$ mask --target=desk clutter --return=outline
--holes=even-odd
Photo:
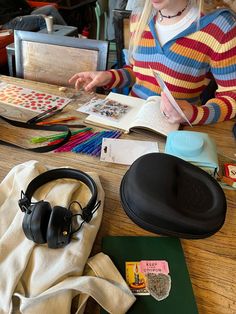
[[[83,276],[88,276],[91,284],[92,291],[97,290],[99,296],[105,300],[96,299],[100,305],[110,313],[154,313],[197,314],[198,312],[180,238],[199,239],[211,236],[223,226],[226,212],[226,202],[225,195],[215,179],[219,166],[216,147],[207,134],[198,132],[174,131],[168,134],[165,153],[159,153],[158,142],[139,141],[119,139],[123,133],[118,130],[101,130],[97,132],[90,127],[74,123],[75,117],[64,114],[55,120],[45,121],[40,112],[28,125],[40,127],[66,126],[70,133],[64,132],[54,135],[35,137],[30,140],[32,144],[46,143],[46,147],[54,147],[54,153],[73,152],[97,157],[102,155],[100,161],[131,164],[120,185],[120,195],[116,195],[114,214],[121,209],[120,200],[125,212],[131,220],[142,228],[159,235],[169,235],[164,237],[156,236],[148,237],[142,236],[103,237],[102,244],[105,260],[110,256],[120,274],[114,271],[115,267],[109,268],[99,260],[97,266],[94,260],[89,259],[88,265],[84,267],[90,252],[102,219],[104,194],[97,174],[92,173],[92,177],[96,182],[102,203],[98,210],[93,211],[94,216],[88,224],[84,224],[77,237],[77,232],[73,233],[75,237],[69,239],[67,248],[52,254],[45,245],[39,246],[28,261],[21,253],[20,260],[26,270],[22,275],[28,294],[25,307],[30,305],[32,294],[36,299],[40,293],[32,293],[30,282],[36,283],[43,291],[49,288],[42,286],[41,279],[45,277],[45,282],[50,281],[50,291],[55,294],[55,302],[48,296],[40,301],[43,309],[54,306],[51,312],[57,311],[59,302],[63,299],[61,311],[65,300],[71,298],[71,290],[76,294],[82,293]],[[6,203],[9,208],[4,207],[6,212],[10,211],[13,218],[17,207],[12,206],[12,201],[17,202],[23,184],[27,192],[28,183],[42,171],[46,171],[46,166],[35,161],[30,161],[22,165],[18,165],[1,187],[4,196],[9,189],[9,183],[14,180],[12,193]],[[83,198],[84,189],[77,188],[78,182],[73,182],[70,188],[67,181],[58,183],[39,190],[39,199],[49,198],[49,204],[61,204],[64,208],[64,201],[75,205],[71,198]],[[198,286],[200,272],[195,272],[194,267],[201,270],[207,283],[216,278],[213,271],[207,277],[207,267],[212,261],[200,247],[203,258],[196,254],[196,261],[190,257],[195,253],[193,241],[184,241],[186,251],[195,289],[204,289],[204,286]],[[17,278],[13,277],[17,270],[13,269],[9,272],[9,256],[13,259],[12,266],[19,265],[13,261],[19,259],[18,251],[10,249],[2,265],[3,282],[19,290]],[[234,188],[236,181],[236,166],[233,162],[224,164],[224,183]],[[26,238],[8,234],[8,241],[2,244],[5,249],[12,240],[22,247],[21,252],[29,253],[24,248]],[[42,109],[48,118],[65,108],[52,104]],[[42,272],[40,257],[47,253],[50,276]],[[120,234],[134,234],[130,221],[123,214],[119,215],[127,224]],[[75,167],[79,167],[80,157],[68,156],[63,160],[63,154],[58,154],[54,159],[63,161],[72,159]],[[106,175],[112,167],[110,164],[103,166],[101,162],[98,168]],[[72,252],[75,256],[70,266],[65,263],[67,255]],[[96,276],[86,273],[86,267],[96,266],[94,271]],[[56,273],[50,271],[60,261],[62,269]],[[83,158],[90,160],[84,164],[88,169],[93,162],[94,158]],[[104,221],[112,218],[106,209]],[[25,292],[20,290],[19,298],[26,299]],[[219,238],[223,238],[228,231],[224,229]],[[63,145],[59,145],[67,135],[68,139]],[[3,215],[3,220],[9,220],[9,215]],[[49,248],[52,244],[48,236],[47,241]],[[70,120],[76,129],[69,127]],[[78,257],[78,247],[83,254]],[[221,264],[215,264],[217,272]],[[19,223],[17,229],[11,228],[13,232],[19,230]],[[58,208],[52,207],[57,215]],[[71,267],[77,271],[71,274]],[[62,289],[57,300],[58,290]],[[224,257],[219,256],[221,263]],[[41,205],[41,201],[33,206]],[[49,172],[44,172],[48,178]],[[63,279],[58,286],[58,280]],[[92,241],[87,242],[88,236]],[[34,256],[34,263],[30,261]],[[199,300],[198,290],[196,296]],[[35,218],[35,224],[39,220]],[[127,233],[127,225],[130,229]]]
[[[62,146],[55,150],[55,152],[68,152],[81,153],[97,157],[100,156],[103,138],[119,138],[123,132],[119,131],[113,131],[115,130],[95,132],[90,128],[85,128],[81,130],[71,131],[72,135],[68,142]],[[57,144],[66,134],[62,134],[60,135],[52,135],[44,137],[35,137],[31,139],[31,143],[37,143],[48,142],[48,146]]]

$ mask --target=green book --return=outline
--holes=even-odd
[[[162,301],[158,301],[149,295],[136,296],[137,300],[127,313],[132,314],[152,314],[156,313],[165,314],[197,314],[198,311],[184,255],[180,240],[176,238],[165,237],[127,236],[109,236],[102,239],[102,251],[110,257],[124,278],[125,276],[126,262],[134,262],[144,260],[164,260],[168,262],[169,270],[169,274],[171,278],[171,289],[168,297]],[[104,310],[101,310],[101,313],[108,313]]]

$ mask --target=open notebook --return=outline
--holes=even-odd
[[[149,97],[147,100],[115,93],[111,93],[103,100],[97,101],[95,100],[79,108],[78,111],[90,114],[85,120],[85,122],[104,127],[119,129],[127,133],[131,131],[149,131],[167,136],[169,132],[178,130],[179,126],[179,123],[170,124],[163,115],[160,110],[160,97],[156,96]]]

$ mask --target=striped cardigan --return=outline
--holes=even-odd
[[[236,18],[235,14],[227,9],[220,9],[201,17],[199,24],[195,23],[168,42],[164,46],[160,46],[155,26],[155,17],[151,19],[143,34],[139,44],[133,56],[133,64],[117,70],[109,70],[112,74],[112,80],[109,85],[109,88],[120,87],[132,87],[130,95],[145,99],[150,96],[159,95],[161,91],[149,67],[150,66],[159,72],[175,98],[187,100],[193,107],[193,115],[191,119],[191,124],[207,124],[227,120],[235,117],[236,111]],[[212,78],[212,74],[218,86],[214,98],[208,100],[206,104],[201,105],[200,100],[200,96]],[[134,18],[131,21],[131,31],[135,31],[135,23]]]

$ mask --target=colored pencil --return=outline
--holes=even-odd
[[[62,122],[70,121],[78,119],[77,117],[73,116],[69,117],[66,117],[58,119],[47,121],[42,121],[35,124],[40,125],[47,125],[56,124],[60,124]]]

